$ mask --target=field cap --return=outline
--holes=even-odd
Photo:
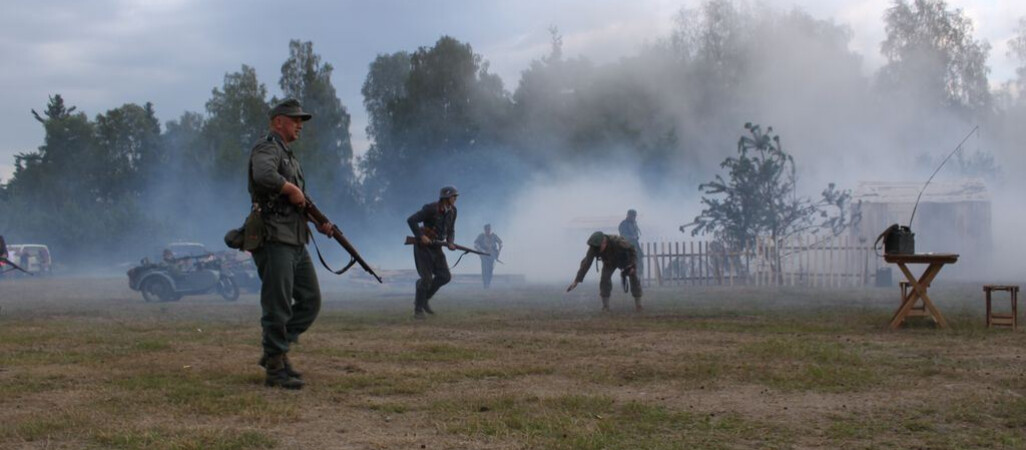
[[[312,114],[303,111],[300,102],[292,97],[279,103],[272,108],[269,113],[269,117],[272,119],[277,116],[282,115],[290,117],[298,117],[305,121],[312,119]]]

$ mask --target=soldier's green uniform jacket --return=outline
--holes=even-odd
[[[291,149],[276,132],[271,132],[251,150],[250,164],[249,189],[253,203],[259,206],[268,234],[267,240],[287,244],[301,246],[309,241],[310,232],[305,218],[298,208],[288,202],[288,198],[280,193],[286,181],[294,184],[305,193],[305,182],[301,166]]]
[[[600,252],[598,247],[590,246],[585,258],[581,261],[581,265],[575,280],[578,283],[582,282],[596,257],[602,260],[604,265],[611,265],[619,270],[636,264],[637,256],[635,248],[623,237],[608,234],[604,236],[608,241],[605,251]]]

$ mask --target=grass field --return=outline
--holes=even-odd
[[[259,360],[259,304],[252,294],[230,304],[215,296],[189,297],[174,303],[147,304],[120,279],[3,280],[0,284],[0,448],[435,448],[669,449],[673,448],[1026,448],[1026,333],[985,328],[980,285],[937,285],[930,292],[952,327],[943,331],[922,320],[892,333],[884,328],[898,302],[897,289],[831,290],[768,290],[697,287],[648,289],[644,314],[634,314],[630,298],[621,293],[614,295],[612,313],[600,314],[594,279],[568,296],[556,285],[482,291],[469,288],[443,289],[432,305],[439,314],[423,322],[411,320],[412,293],[393,288],[326,292],[323,313],[290,356],[309,384],[299,392],[264,388]]]

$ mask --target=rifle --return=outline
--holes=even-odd
[[[31,276],[35,275],[14,263],[8,259],[4,257],[0,257],[0,263],[6,264],[12,266],[12,268],[1,271],[0,270],[0,274],[5,273],[12,270],[18,270]]]
[[[452,267],[455,268],[463,257],[464,256],[469,253],[485,256],[491,256],[489,253],[481,252],[477,250],[456,244],[453,245],[456,251],[462,251],[464,252],[457,260]],[[448,247],[448,243],[434,238],[431,233],[424,229],[423,233],[432,239],[430,244],[427,245],[434,247]],[[404,245],[419,245],[420,243],[418,239],[412,236],[406,236]]]
[[[490,253],[483,252],[467,247],[458,244],[454,244],[455,250],[458,251],[462,251],[466,253],[471,253],[484,256],[491,256]],[[429,246],[438,247],[447,247],[449,243],[439,240],[432,240]],[[420,243],[414,236],[406,236],[404,245],[412,245]]]
[[[332,234],[334,238],[350,256],[351,260],[343,269],[336,271],[331,269],[324,260],[315,241],[314,242],[319,258],[323,265],[330,271],[338,275],[343,273],[357,263],[368,273],[374,277],[379,283],[383,283],[383,281],[362,257],[356,249],[343,234],[337,225],[332,224]],[[330,222],[324,214],[318,209],[314,203],[308,200],[304,209],[306,217],[319,228],[322,224]]]

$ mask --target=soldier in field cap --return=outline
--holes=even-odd
[[[633,209],[628,209],[626,218],[619,224],[619,234],[634,246],[638,258],[637,271],[640,275],[644,273],[643,268],[644,255],[640,245],[640,229],[637,222],[637,211]]]
[[[295,371],[287,357],[290,348],[315,320],[321,306],[321,294],[314,266],[306,248],[310,236],[303,210],[307,202],[304,177],[301,165],[289,145],[299,139],[304,122],[313,118],[295,99],[287,99],[270,108],[269,133],[252,148],[249,164],[249,190],[254,208],[258,213],[250,216],[258,225],[251,227],[249,218],[246,229],[247,239],[257,234],[255,248],[250,247],[261,280],[262,334],[263,355],[259,362],[266,370],[266,386],[300,390],[304,383],[299,372]],[[333,224],[325,223],[318,230],[330,237]]]

